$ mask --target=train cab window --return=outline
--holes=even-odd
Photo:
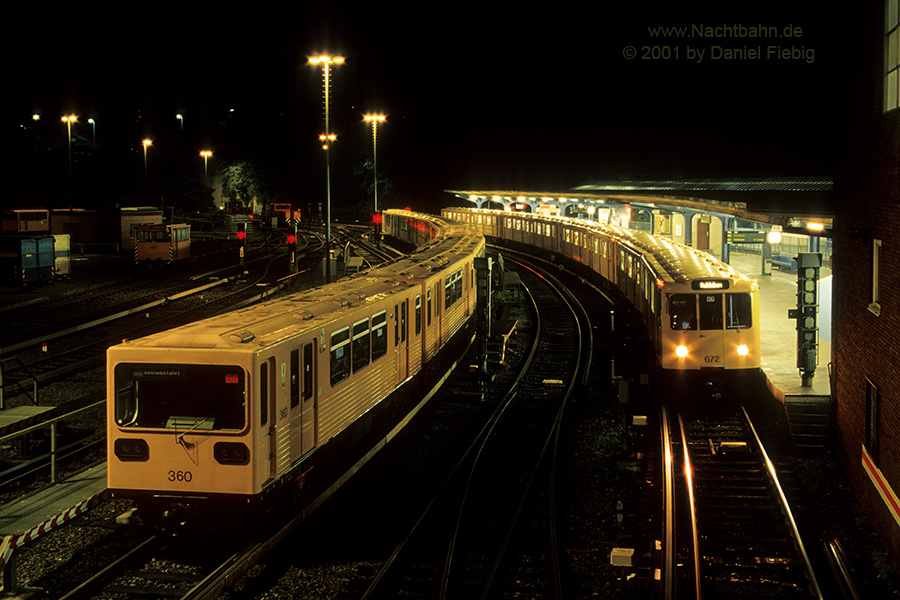
[[[753,326],[752,319],[752,302],[750,294],[744,293],[730,293],[726,295],[726,329],[734,329],[749,328]]]
[[[676,330],[697,330],[697,316],[695,295],[691,294],[671,294],[668,298],[671,329]]]
[[[370,356],[370,331],[368,318],[355,322],[352,329],[352,348],[351,352],[352,356],[352,371],[354,374],[369,364]]]
[[[422,310],[421,295],[417,294],[415,298],[415,312],[414,316],[415,326],[415,334],[416,336],[420,335],[421,331],[421,314]]]
[[[152,428],[176,430],[182,432],[186,430],[239,431],[246,425],[245,378],[243,369],[237,366],[215,365],[153,364],[121,363],[115,366],[114,374],[116,394],[114,402],[116,424],[123,428]]]
[[[723,301],[722,294],[698,294],[699,306],[700,330],[719,330],[723,329]]]
[[[387,311],[383,310],[373,315],[372,320],[371,334],[372,338],[371,345],[371,358],[372,362],[385,355],[387,351]]]
[[[350,370],[350,327],[345,327],[332,334],[330,348],[330,382],[333,387],[348,377]]]

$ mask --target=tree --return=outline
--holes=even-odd
[[[279,196],[269,174],[252,163],[245,161],[236,161],[223,168],[219,176],[222,187],[222,193],[225,198],[232,201],[239,201],[252,207],[255,202],[259,203],[259,208],[264,212],[267,204],[277,201]]]
[[[212,188],[205,185],[196,178],[182,178],[170,186],[168,190],[168,201],[183,213],[212,213],[216,211]]]
[[[223,196],[229,200],[247,203],[252,202],[253,198],[259,195],[261,184],[261,179],[258,168],[251,163],[244,161],[236,161],[224,167],[220,175]]]

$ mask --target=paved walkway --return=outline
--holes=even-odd
[[[796,307],[797,275],[776,269],[769,275],[762,275],[762,260],[759,255],[731,252],[731,264],[737,269],[760,282],[760,309],[762,356],[762,366],[776,394],[784,396],[826,396],[830,394],[827,366],[831,360],[830,319],[831,278],[828,269],[822,269],[827,278],[820,280],[819,344],[818,363],[811,387],[802,387],[800,375],[796,360],[797,336],[795,319],[788,319],[788,310]]]

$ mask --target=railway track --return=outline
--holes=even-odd
[[[525,367],[442,487],[361,597],[481,597],[505,594],[526,597],[564,597],[564,565],[559,556],[555,502],[555,452],[564,406],[578,384],[591,344],[582,335],[585,321],[581,309],[573,307],[562,291],[553,288],[547,278],[528,269],[518,268],[539,317],[534,328],[534,339]]]
[[[822,593],[776,472],[746,412],[742,408],[733,414],[689,420],[679,415],[670,422],[671,462],[675,465],[670,476],[683,471],[685,477],[669,485],[668,535],[675,538],[667,547],[669,553],[680,552],[680,557],[669,554],[663,562],[670,597],[677,591],[679,597],[708,598],[822,598]],[[685,564],[676,575],[676,564]]]

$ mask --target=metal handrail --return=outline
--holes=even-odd
[[[57,445],[57,438],[58,434],[57,430],[59,422],[65,419],[71,418],[81,413],[99,408],[106,403],[106,399],[99,401],[67,413],[28,427],[18,431],[0,437],[0,445],[4,444],[14,439],[28,435],[36,431],[49,427],[51,432],[51,449],[48,454],[44,454],[32,460],[29,465],[49,457],[51,462],[51,483],[57,483],[57,463],[58,457],[62,451],[66,450],[73,445],[64,446],[60,449]]]

